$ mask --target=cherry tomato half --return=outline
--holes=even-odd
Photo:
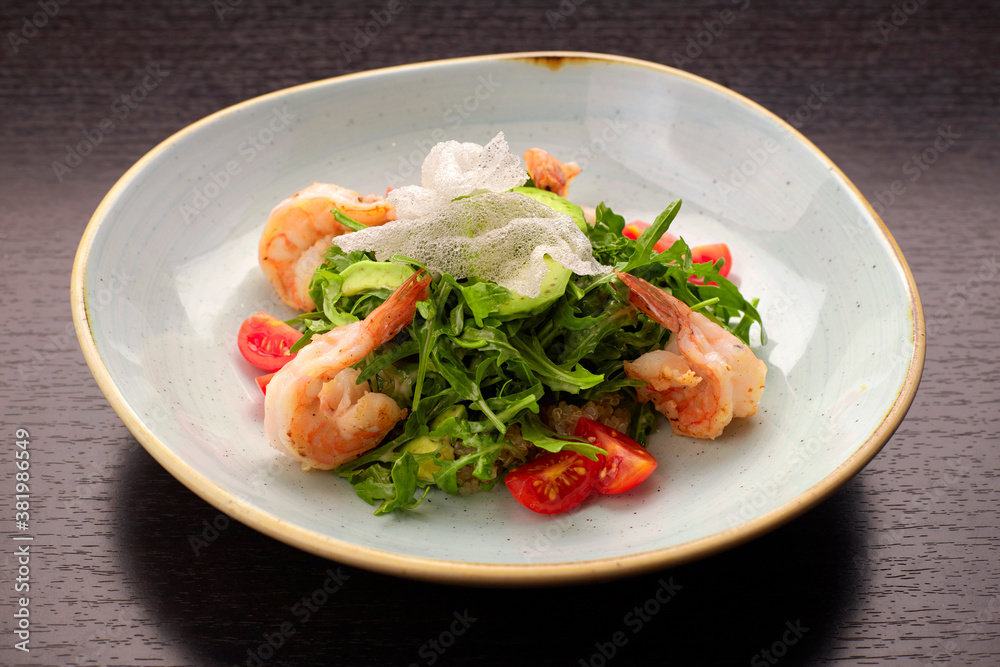
[[[721,257],[725,260],[723,265],[719,270],[720,275],[727,278],[731,269],[732,259],[728,246],[723,243],[715,243],[691,248],[692,258],[692,263],[714,262]],[[650,224],[637,220],[630,223],[623,228],[623,235],[631,239],[636,240]],[[662,252],[668,249],[678,238],[669,233],[665,233],[652,249],[656,252]],[[701,279],[691,275],[689,281],[701,285]]]
[[[630,490],[648,478],[657,466],[657,461],[647,450],[626,435],[605,425],[582,416],[578,421],[574,435],[588,439],[593,444],[607,451],[607,456],[598,456],[602,464],[593,484],[596,491],[605,494],[616,494]]]
[[[626,225],[623,229],[623,235],[636,241],[646,228],[650,227],[650,224],[642,221],[636,220]],[[662,252],[670,248],[670,247],[678,238],[667,232],[661,237],[653,247],[654,252]]]
[[[257,384],[260,389],[265,396],[266,394],[267,386],[273,377],[275,373],[274,372],[255,378]]]
[[[711,244],[693,247],[691,250],[692,254],[692,263],[714,262],[720,258],[724,259],[724,263],[719,270],[719,274],[726,278],[729,275],[732,263],[732,258],[728,246],[724,243]]]
[[[505,484],[517,501],[529,509],[541,514],[554,514],[570,509],[584,500],[590,493],[601,464],[575,452],[566,450],[553,453],[549,453],[519,467],[507,474]]]
[[[253,365],[265,371],[277,371],[296,356],[287,351],[302,335],[299,331],[264,312],[260,311],[243,321],[238,336],[238,346],[244,358]]]

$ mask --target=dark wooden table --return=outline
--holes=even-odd
[[[345,5],[247,0],[131,4],[126,8],[81,1],[17,0],[0,8],[0,201],[0,342],[5,362],[0,370],[3,556],[0,560],[0,663],[7,665],[349,665],[514,664],[593,665],[1000,664],[1000,449],[998,439],[1000,182],[1000,41],[996,4],[915,0],[795,2],[682,3],[670,8],[564,0],[538,4],[375,1]],[[159,467],[129,433],[98,389],[76,344],[69,312],[69,275],[77,243],[98,201],[131,164],[171,133],[222,107],[286,86],[365,69],[454,56],[542,49],[605,51],[675,65],[737,90],[793,122],[837,163],[879,209],[915,273],[929,325],[924,381],[905,420],[874,462],[827,501],[788,525],[752,543],[690,565],[607,584],[532,590],[484,590],[413,582],[345,567],[304,554],[224,518]],[[29,593],[16,592],[15,455],[18,428],[30,433],[32,542]],[[623,619],[671,579],[684,590],[634,631]],[[65,171],[53,165],[107,117],[115,124],[80,165]],[[20,596],[30,596],[30,653],[14,649]],[[391,17],[372,43],[346,56],[341,48],[377,17]],[[933,146],[940,131],[959,138],[931,164],[910,162]],[[333,574],[340,589],[312,610],[302,604]],[[160,78],[143,101],[128,105],[121,99],[153,72]],[[735,21],[720,23],[721,11],[736,6]],[[614,645],[615,632],[628,631],[625,646]]]

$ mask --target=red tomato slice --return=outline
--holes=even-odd
[[[724,263],[718,273],[724,277],[728,277],[732,263],[732,258],[728,246],[724,243],[711,244],[693,247],[691,250],[692,254],[692,263],[714,262],[720,258],[724,259]]]
[[[626,225],[623,229],[623,235],[636,241],[646,228],[650,227],[651,225],[642,221],[636,220]],[[658,253],[667,250],[678,238],[667,232],[661,237],[653,247],[653,250]]]
[[[267,386],[275,374],[276,373],[270,373],[265,375],[255,378],[256,382],[264,395],[266,395],[266,390]]]
[[[723,277],[728,277],[731,268],[732,260],[730,252],[727,245],[723,243],[717,243],[693,247],[691,250],[692,254],[692,263],[713,262],[722,257],[725,261],[719,272]],[[646,228],[651,224],[637,220],[626,225],[623,229],[623,235],[636,241]],[[662,252],[668,249],[678,238],[669,233],[665,233],[652,248],[656,252]],[[701,280],[693,276],[688,281],[701,285]]]
[[[529,509],[541,514],[554,514],[570,509],[584,500],[591,492],[595,478],[600,468],[600,463],[589,459],[582,455],[568,450],[549,453],[519,467],[507,474],[505,484],[517,501]]]
[[[647,450],[626,435],[605,425],[582,416],[578,421],[574,435],[587,439],[595,445],[607,451],[607,457],[599,456],[602,465],[594,482],[594,488],[597,492],[605,494],[616,494],[630,490],[648,478],[657,466],[657,461]]]
[[[637,220],[628,224],[624,227],[622,232],[624,236],[633,240],[637,240],[641,234],[651,224]]]
[[[260,369],[267,371],[277,371],[296,356],[287,351],[302,335],[299,331],[264,312],[260,311],[243,321],[238,336],[238,346],[245,359]]]

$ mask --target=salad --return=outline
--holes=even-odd
[[[256,378],[265,395],[264,429],[272,445],[309,468],[336,471],[380,514],[416,508],[433,487],[453,495],[488,490],[502,481],[523,506],[540,513],[560,513],[595,493],[623,493],[648,478],[657,462],[644,446],[661,413],[682,436],[715,438],[732,419],[756,413],[767,368],[749,349],[753,323],[766,342],[758,311],[727,278],[732,262],[725,244],[693,248],[667,232],[682,203],[672,201],[652,223],[629,223],[602,203],[588,212],[568,199],[568,187],[581,170],[536,148],[525,152],[526,170],[499,133],[487,146],[450,141],[435,145],[422,165],[422,186],[403,186],[382,197],[316,183],[279,204],[270,215],[260,242],[260,264],[283,301],[304,312],[286,323],[259,312],[241,325],[238,344],[246,359],[269,374]]]

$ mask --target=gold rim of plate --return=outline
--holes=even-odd
[[[72,318],[84,356],[102,392],[133,435],[164,468],[196,494],[231,517],[278,540],[311,553],[357,567],[403,577],[447,583],[502,586],[507,585],[554,585],[610,579],[683,564],[737,546],[780,526],[813,507],[861,470],[880,450],[901,423],[913,399],[922,373],[925,354],[925,321],[915,281],[901,251],[880,217],[848,178],[821,150],[785,121],[762,106],[721,85],[671,67],[633,58],[586,52],[542,51],[487,55],[422,62],[354,73],[279,90],[228,107],[193,123],[160,143],[127,171],[103,199],[88,223],[75,257],[71,280]],[[827,476],[793,500],[767,514],[714,535],[670,547],[618,557],[578,562],[509,564],[475,563],[409,556],[356,545],[288,523],[278,517],[242,501],[182,461],[139,421],[114,383],[98,351],[90,329],[88,307],[84,291],[86,267],[92,243],[102,219],[135,174],[178,141],[213,120],[260,101],[328,83],[442,64],[500,60],[524,61],[554,69],[575,64],[612,63],[645,68],[689,80],[712,89],[776,121],[812,151],[853,190],[877,224],[905,275],[911,310],[914,348],[908,371],[890,410],[878,427],[856,452]]]

